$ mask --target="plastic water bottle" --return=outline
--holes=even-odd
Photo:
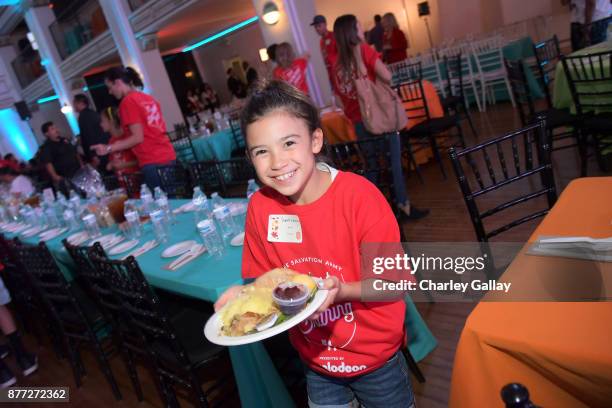
[[[254,179],[250,179],[248,180],[247,195],[247,199],[250,199],[253,194],[259,190],[259,186],[258,185]]]
[[[140,192],[140,196],[143,207],[144,215],[150,215],[151,212],[154,211],[154,200],[151,192],[147,186],[145,185],[147,184],[142,184],[141,187]]]
[[[199,222],[204,219],[210,218],[210,210],[208,200],[205,194],[201,190],[199,186],[195,186],[193,190],[194,191],[193,195],[192,202],[195,208],[194,216],[196,225]]]
[[[236,232],[236,228],[228,206],[223,206],[217,208],[213,210],[214,217],[219,225],[220,234],[224,241],[228,241],[234,236]]]
[[[219,194],[218,192],[213,192],[211,195],[211,202],[213,210],[217,208],[222,207],[226,204],[225,203],[223,199]]]
[[[59,227],[60,223],[56,213],[56,211],[53,207],[49,207],[44,211],[47,222],[47,226],[51,228]],[[94,219],[95,221],[95,217],[94,215]]]
[[[209,219],[201,220],[197,225],[197,229],[208,252],[212,256],[216,258],[221,258],[225,250],[223,241],[217,232],[215,225],[213,221]]]
[[[174,221],[173,217],[173,213],[170,208],[168,198],[164,191],[159,187],[155,187],[155,203],[159,209],[163,210],[166,217],[167,224],[173,223]]]
[[[126,227],[125,234],[128,239],[138,239],[141,235],[141,228],[138,211],[134,207],[130,206],[125,206],[124,212],[124,216],[126,220]]]
[[[166,242],[168,238],[169,226],[167,220],[166,215],[162,209],[158,209],[150,213],[151,220],[152,222],[155,235],[158,242]]]
[[[71,209],[66,209],[63,214],[63,218],[66,226],[68,227],[70,231],[77,231],[81,228],[80,227],[78,220],[75,215],[74,211]]]

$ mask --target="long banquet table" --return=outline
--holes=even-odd
[[[231,286],[243,283],[241,273],[242,247],[228,246],[222,259],[212,259],[205,255],[175,271],[169,271],[163,268],[170,260],[161,258],[161,252],[172,244],[186,240],[199,240],[193,221],[193,213],[181,213],[176,216],[176,223],[172,226],[169,241],[136,258],[147,279],[153,286],[179,294],[213,303],[224,290]],[[249,345],[228,348],[242,405],[246,407],[263,408],[289,408],[294,406],[294,402],[262,343],[254,343]],[[407,329],[410,351],[418,362],[436,347],[436,341],[412,302],[408,298],[405,318]],[[68,281],[73,281],[74,264],[60,241],[70,234],[66,233],[50,240],[46,243]],[[144,224],[143,233],[140,239],[140,244],[155,238],[150,223]],[[170,200],[171,208],[177,208],[188,200]],[[39,240],[35,237],[21,239],[25,243],[36,244]],[[104,234],[118,231],[118,226],[103,229]],[[8,238],[16,235],[6,234]],[[125,255],[120,253],[117,257]]]
[[[609,301],[593,302],[543,302],[481,301],[469,316],[462,332],[455,356],[450,395],[450,407],[501,407],[500,390],[506,383],[519,382],[528,388],[532,400],[537,406],[562,408],[595,407],[609,407],[612,400],[612,301],[612,262],[601,262],[595,275],[578,260],[525,254],[528,245],[543,235],[606,237],[612,236],[612,177],[592,177],[574,180],[567,186],[550,212],[533,233],[522,253],[517,256],[500,279],[519,285],[532,298],[552,295],[555,286],[551,284],[569,276],[572,292],[579,290],[587,279],[599,283],[600,297]]]

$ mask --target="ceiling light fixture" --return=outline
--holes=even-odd
[[[269,2],[264,5],[262,16],[263,21],[269,25],[273,25],[277,23],[280,19],[280,12],[277,6],[274,2]]]

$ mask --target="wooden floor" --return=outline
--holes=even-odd
[[[114,406],[119,407],[161,407],[160,402],[152,382],[145,371],[139,373],[145,389],[145,402],[139,403],[136,399],[121,359],[115,358],[111,363],[124,397],[120,402],[115,402],[108,385],[98,369],[96,362],[91,355],[84,353],[84,362],[88,373],[80,389],[75,389],[71,371],[66,361],[58,361],[47,343],[40,345],[31,337],[26,336],[26,344],[39,355],[39,371],[26,379],[19,378],[18,385],[25,386],[43,385],[48,386],[71,386],[71,406],[93,408]],[[437,165],[430,163],[422,166],[424,185],[413,173],[408,180],[408,188],[412,203],[421,208],[429,208],[432,214],[421,220],[402,225],[409,241],[472,241],[476,238],[450,165],[446,159],[448,179],[444,181]],[[420,365],[427,379],[426,384],[419,384],[412,379],[419,407],[447,407],[453,362],[456,346],[466,318],[475,305],[468,303],[437,303],[435,304],[416,304],[440,344]],[[486,114],[473,113],[480,141],[519,127],[518,118],[510,105],[500,104],[489,108]],[[578,177],[578,158],[573,148],[553,153],[554,168],[557,186],[559,193],[574,178]],[[508,241],[526,241],[537,222],[519,227],[504,234],[504,239]],[[464,126],[467,144],[471,145],[476,142],[468,128]],[[601,175],[594,164],[590,162],[589,175]],[[222,406],[240,406],[237,399]],[[297,401],[304,401],[304,395],[295,395]],[[14,368],[13,361],[9,358],[6,362]]]

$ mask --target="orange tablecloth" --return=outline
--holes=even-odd
[[[468,317],[457,348],[453,371],[450,398],[450,407],[502,407],[499,391],[506,383],[519,382],[528,387],[533,403],[543,407],[609,407],[612,399],[612,303],[510,302],[505,303],[481,302]],[[568,185],[551,211],[543,220],[529,240],[533,242],[541,235],[562,235],[604,237],[612,236],[612,177],[575,179]],[[537,283],[538,265],[547,260],[560,259],[519,254],[501,278],[510,281],[531,275],[530,279]],[[603,290],[608,297],[612,294],[612,263],[602,263]],[[576,280],[581,278],[581,269],[576,269]]]
[[[321,124],[324,136],[330,144],[352,141],[356,140],[356,136],[353,124],[344,114],[342,111],[331,111],[333,112],[328,112],[321,115]]]

